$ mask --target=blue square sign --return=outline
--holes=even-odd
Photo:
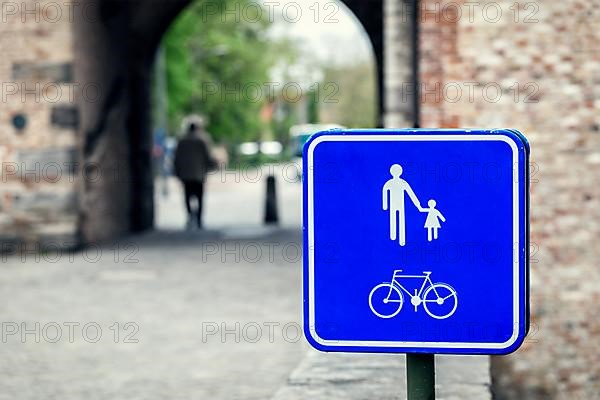
[[[528,168],[529,146],[524,136],[515,130],[332,130],[314,135],[304,146],[304,216],[304,321],[306,338],[316,348],[324,351],[405,353],[504,354],[514,351],[522,344],[529,325],[528,287]]]

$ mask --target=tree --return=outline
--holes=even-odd
[[[252,0],[196,0],[177,19],[166,34],[163,43],[166,58],[169,126],[171,132],[177,131],[182,118],[188,113],[200,113],[208,118],[208,129],[216,139],[237,142],[259,138],[266,125],[260,118],[260,110],[268,100],[269,90],[269,71],[276,59],[274,47],[267,36],[268,14],[264,9],[260,13],[256,3],[248,6]],[[224,10],[247,10],[243,13],[224,13]]]

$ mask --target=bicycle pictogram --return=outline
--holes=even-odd
[[[424,271],[422,275],[401,275],[402,270],[395,270],[391,282],[382,283],[374,287],[369,294],[369,305],[372,312],[377,316],[385,319],[394,317],[400,312],[404,303],[404,296],[403,292],[407,294],[416,313],[421,304],[428,315],[436,319],[446,319],[453,315],[457,308],[458,302],[456,290],[448,284],[441,282],[433,283],[430,277],[431,271]],[[419,290],[414,289],[414,293],[410,293],[399,281],[399,279],[424,279]]]

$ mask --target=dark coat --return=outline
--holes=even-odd
[[[211,154],[210,140],[205,132],[193,133],[187,135],[179,141],[175,154],[174,163],[174,167],[176,176],[183,181],[204,181],[208,172],[215,169],[216,163]]]

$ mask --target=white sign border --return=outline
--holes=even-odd
[[[332,134],[319,136],[310,143],[307,152],[307,169],[306,173],[307,185],[307,205],[308,265],[308,302],[309,332],[313,340],[324,346],[335,347],[386,348],[432,348],[455,349],[506,349],[513,345],[519,338],[520,319],[519,310],[519,288],[520,284],[519,273],[519,250],[521,246],[513,246],[513,332],[510,338],[502,343],[468,342],[415,342],[338,340],[326,340],[317,335],[315,321],[314,268],[314,200],[313,174],[314,168],[314,151],[318,144],[325,142],[347,142],[366,141],[370,142],[391,141],[499,141],[507,143],[513,151],[513,243],[520,243],[519,236],[519,184],[518,149],[516,144],[510,137],[495,134],[483,135],[455,135],[451,134],[429,135],[412,134],[408,135],[369,135],[363,134],[341,135]]]

